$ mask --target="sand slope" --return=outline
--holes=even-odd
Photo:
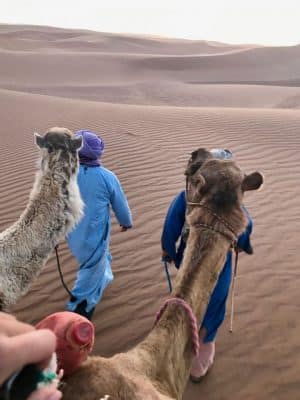
[[[252,84],[259,82],[283,80],[290,83],[300,78],[299,67],[299,47],[277,49],[236,47],[208,43],[189,43],[184,54],[185,42],[120,36],[82,31],[71,31],[48,28],[4,26],[0,26],[0,115],[1,119],[0,162],[0,228],[4,229],[16,220],[25,206],[34,177],[37,152],[33,144],[33,130],[44,132],[48,127],[57,125],[75,129],[88,127],[100,133],[106,142],[106,151],[102,162],[117,173],[128,196],[134,219],[134,229],[122,234],[114,219],[111,247],[115,280],[107,290],[95,313],[97,338],[94,352],[107,356],[127,349],[143,338],[151,328],[155,314],[167,292],[167,284],[160,258],[160,236],[163,221],[169,202],[184,185],[183,171],[190,152],[198,146],[225,146],[231,148],[245,171],[261,170],[267,181],[262,192],[246,194],[245,203],[254,219],[255,226],[253,240],[255,255],[241,257],[237,285],[235,334],[228,334],[228,319],[222,327],[217,342],[217,357],[213,370],[201,385],[188,385],[185,400],[204,398],[211,400],[266,400],[297,399],[299,391],[300,347],[300,322],[297,317],[300,310],[299,284],[300,280],[298,245],[300,230],[299,198],[300,158],[300,111],[284,109],[298,107],[299,89],[294,87]],[[64,309],[67,296],[60,283],[53,257],[29,292],[16,307],[17,316],[34,323],[49,313]],[[60,249],[65,279],[70,286],[75,276],[76,264],[64,244]],[[96,50],[87,50],[89,40],[95,41]],[[233,78],[240,83],[223,84]],[[199,55],[201,50],[212,55]]]
[[[300,81],[299,77],[300,63],[300,46],[270,48],[254,46],[230,46],[213,42],[159,39],[95,33],[88,31],[71,31],[54,28],[19,27],[0,25],[0,88],[33,93],[116,103],[154,105],[225,107],[300,108]]]

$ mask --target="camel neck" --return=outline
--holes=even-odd
[[[198,320],[202,320],[210,297],[226,259],[227,254],[230,248],[230,242],[226,237],[218,233],[213,232],[203,227],[198,228],[190,227],[190,235],[185,252],[182,266],[179,271],[178,275],[172,295],[176,297],[183,298],[191,307]]]
[[[149,360],[149,369],[148,373],[154,380],[159,377],[158,384],[168,394],[175,398],[181,398],[188,378],[192,358],[194,354],[193,340],[189,317],[184,309],[175,303],[167,307],[160,320],[146,339],[138,348],[143,353],[143,357]],[[171,297],[178,297],[184,299],[191,307],[198,321],[202,321],[211,295],[223,266],[229,247],[229,241],[222,235],[191,227],[190,235],[182,267],[180,268]],[[161,386],[161,373],[165,380]]]

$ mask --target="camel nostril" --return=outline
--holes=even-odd
[[[74,339],[77,343],[82,345],[87,344],[93,341],[94,333],[94,329],[92,324],[88,322],[75,322],[73,326],[72,333]]]

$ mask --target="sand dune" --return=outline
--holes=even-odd
[[[266,85],[216,84],[204,84],[198,85],[182,82],[171,82],[161,81],[161,86],[158,82],[149,80],[130,84],[126,83],[115,83],[98,85],[94,84],[66,85],[62,83],[55,85],[41,85],[4,84],[2,87],[9,90],[16,90],[20,92],[42,94],[50,96],[57,96],[67,98],[85,99],[92,101],[111,103],[131,104],[165,106],[188,107],[213,107],[254,108],[275,108],[294,109],[300,107],[300,87],[286,87]]]
[[[22,50],[37,49],[42,50],[46,48],[51,49],[69,51],[74,51],[78,50],[82,52],[89,51],[98,52],[119,53],[172,54],[182,54],[186,55],[195,53],[202,54],[221,54],[238,51],[247,48],[258,47],[260,46],[242,45],[230,45],[223,43],[209,41],[177,40],[157,37],[147,35],[140,36],[94,32],[86,30],[67,30],[59,28],[28,26],[10,25],[0,24],[0,43],[2,48],[7,49]]]
[[[4,229],[17,219],[26,204],[34,176],[37,152],[33,144],[33,131],[44,131],[52,125],[65,126],[73,130],[88,126],[100,133],[107,144],[103,164],[117,173],[128,196],[134,219],[134,229],[122,234],[114,221],[111,247],[115,280],[107,290],[95,313],[96,338],[95,353],[107,356],[127,349],[143,338],[151,328],[155,314],[167,292],[167,284],[160,260],[160,236],[163,221],[169,202],[184,185],[183,171],[190,152],[198,146],[212,147],[223,146],[231,148],[245,172],[260,170],[265,176],[266,183],[262,192],[246,194],[245,203],[254,219],[254,256],[241,255],[237,285],[235,332],[228,334],[228,319],[222,326],[217,342],[217,355],[214,369],[201,385],[188,384],[185,400],[192,400],[204,397],[209,400],[276,400],[297,399],[299,390],[300,348],[298,315],[300,310],[299,285],[300,279],[298,245],[300,229],[299,196],[300,160],[300,112],[294,109],[299,105],[300,93],[298,87],[281,87],[270,85],[253,85],[257,81],[282,79],[289,82],[299,78],[299,48],[255,48],[247,50],[241,45],[237,52],[220,55],[182,57],[185,41],[163,41],[141,37],[121,40],[119,36],[89,32],[30,27],[24,34],[24,27],[0,26],[0,114],[1,118],[0,163],[0,228]],[[64,309],[67,296],[62,287],[53,256],[28,295],[20,301],[15,310],[19,318],[34,323],[49,313]],[[77,265],[64,244],[59,248],[66,281],[71,287]],[[103,48],[94,52],[84,50],[86,41],[94,39]],[[77,40],[76,51],[61,51],[67,42]],[[198,46],[192,42],[186,51],[192,53]],[[211,47],[226,50],[227,46],[207,44]],[[136,49],[134,54],[127,49],[135,43]],[[108,51],[108,37],[115,48]],[[224,84],[228,78],[240,84]],[[19,48],[23,39],[24,49]],[[125,48],[122,55],[118,48]]]
[[[298,72],[300,68],[300,46],[270,48],[254,46],[230,46],[219,43],[199,41],[176,40],[95,33],[88,31],[71,31],[54,28],[22,27],[0,25],[0,88],[31,93],[115,103],[145,105],[159,105],[200,107],[299,108],[300,82]]]

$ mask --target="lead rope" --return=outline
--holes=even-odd
[[[58,245],[55,246],[55,251],[56,255],[57,265],[61,281],[63,286],[71,298],[73,297],[73,295],[71,291],[69,289],[64,280],[61,268],[60,263],[58,252]]]
[[[238,257],[239,252],[238,250],[237,243],[234,248],[235,252],[235,261],[233,277],[231,292],[231,303],[230,322],[230,327],[229,332],[232,333],[233,331],[233,326],[234,308],[234,304],[235,286],[235,282],[237,273]]]
[[[169,290],[170,294],[172,291],[172,284],[170,275],[168,267],[168,262],[165,260],[163,260],[164,265],[167,278]]]
[[[198,329],[199,331],[197,320],[195,315],[191,307],[184,299],[176,297],[172,297],[167,299],[166,300],[160,309],[156,314],[155,323],[154,321],[154,326],[157,324],[165,310],[169,304],[176,304],[181,306],[185,311],[189,319],[191,329],[192,333],[192,339],[194,352],[196,356],[198,356],[200,347]]]

